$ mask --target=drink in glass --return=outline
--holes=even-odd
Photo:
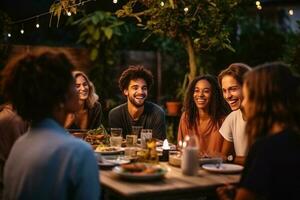
[[[147,147],[146,145],[146,141],[152,138],[152,129],[142,129],[141,134],[141,144],[142,148],[146,148]]]
[[[110,146],[115,147],[121,147],[122,141],[122,128],[111,128]]]
[[[141,129],[142,131],[142,126],[132,126],[132,129],[131,134],[127,135],[126,138],[126,142],[127,146],[136,146],[138,137],[139,137],[140,133]]]

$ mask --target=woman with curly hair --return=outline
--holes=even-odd
[[[64,127],[70,129],[94,129],[98,128],[101,124],[102,116],[102,112],[101,105],[98,101],[98,96],[95,92],[95,88],[93,84],[89,79],[86,74],[80,71],[74,71],[73,74],[74,79],[75,77],[76,86],[79,96],[79,100],[80,108],[81,109],[76,112],[68,114]]]
[[[187,91],[185,98],[184,107],[185,111],[182,115],[180,121],[178,132],[178,142],[183,140],[186,135],[195,135],[198,139],[200,154],[204,156],[211,155],[216,153],[220,153],[222,147],[223,139],[218,131],[227,114],[229,113],[229,108],[224,100],[216,78],[210,75],[203,75],[195,78],[190,84]]]

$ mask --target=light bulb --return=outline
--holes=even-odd
[[[24,29],[21,29],[20,32],[22,34],[24,34]]]
[[[260,1],[256,1],[256,6],[260,6]]]
[[[163,7],[164,6],[164,2],[163,1],[159,4]]]
[[[72,13],[68,11],[67,14],[69,16],[73,15],[72,14]]]
[[[38,22],[36,25],[36,28],[39,28],[40,26]]]
[[[189,8],[188,10],[188,7],[185,7],[184,10],[184,12],[188,12]]]
[[[113,3],[116,4],[118,3],[118,0],[113,0]]]
[[[7,36],[10,37],[11,37],[11,33],[8,33]]]
[[[290,16],[291,14],[291,17],[294,13],[292,9],[291,8],[288,12]]]
[[[257,6],[258,11],[259,10],[262,10],[262,6],[258,5],[260,6]]]

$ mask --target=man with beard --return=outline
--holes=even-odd
[[[222,71],[221,72],[218,77],[219,84],[223,92],[223,96],[226,101],[229,105],[232,111],[226,118],[221,127],[219,131],[225,140],[224,140],[222,148],[222,153],[226,158],[228,155],[228,161],[232,161],[238,164],[243,164],[246,155],[248,150],[248,140],[247,136],[245,132],[246,123],[241,105],[243,98],[242,92],[243,76],[247,72],[251,69],[248,65],[241,63],[233,63],[227,68]],[[233,158],[232,153],[236,156]]]
[[[119,80],[119,87],[122,92],[127,98],[127,102],[123,104],[116,107],[109,112],[109,126],[112,128],[123,128],[123,137],[126,137],[126,135],[131,133],[132,129],[132,126],[141,126],[145,129],[152,129],[153,138],[161,139],[165,139],[166,135],[166,131],[165,114],[162,108],[155,104],[146,100],[148,95],[148,91],[153,83],[153,77],[151,72],[142,66],[129,66],[122,74]]]

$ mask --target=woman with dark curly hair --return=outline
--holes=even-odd
[[[98,101],[98,96],[95,92],[95,88],[93,84],[89,79],[86,74],[80,71],[75,71],[74,70],[73,75],[75,79],[76,88],[78,92],[79,96],[79,100],[80,108],[77,112],[71,113],[68,115],[65,123],[65,128],[72,129],[95,129],[99,127],[100,127],[101,123],[102,113],[101,105]]]
[[[195,78],[190,84],[187,91],[185,98],[184,107],[185,111],[182,115],[180,121],[178,132],[178,142],[183,140],[186,135],[195,135],[198,139],[200,154],[205,155],[211,155],[216,153],[220,153],[222,145],[223,140],[221,136],[218,131],[224,119],[229,112],[229,108],[222,96],[221,91],[218,85],[216,78],[210,75],[203,75]]]
[[[72,73],[73,66],[64,53],[55,53],[48,50],[44,50],[40,52],[28,53],[8,63],[4,70],[3,90],[7,100],[13,104],[18,114],[25,120],[30,123],[31,129],[17,140],[14,144],[6,163],[4,171],[4,199],[62,199],[99,199],[99,179],[97,163],[91,146],[85,142],[70,135],[63,127],[67,114],[71,112],[76,112],[79,108],[79,102],[74,80]]]

